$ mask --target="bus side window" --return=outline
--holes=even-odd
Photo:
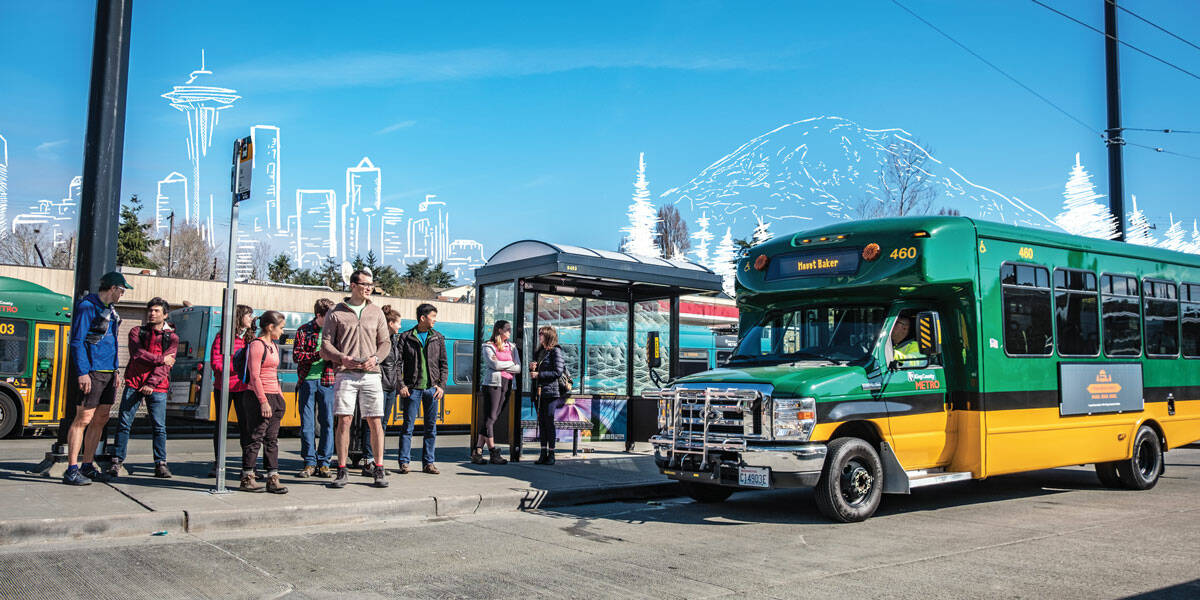
[[[25,376],[29,342],[28,338],[29,322],[20,320],[0,319],[0,374],[11,376]]]
[[[1105,274],[1100,278],[1104,354],[1109,357],[1136,357],[1141,355],[1141,335],[1137,279],[1128,276]]]
[[[1057,349],[1061,356],[1097,356],[1099,352],[1099,312],[1096,276],[1093,272],[1061,268],[1054,271],[1055,283],[1055,309],[1057,332]]]
[[[453,382],[456,384],[470,384],[472,375],[472,362],[474,349],[472,342],[459,340],[454,342],[453,349]]]
[[[1023,356],[1050,356],[1053,351],[1053,312],[1048,268],[1043,267],[1006,263],[1001,266],[1002,297],[1005,352],[1010,355]]]
[[[1149,357],[1176,357],[1179,352],[1178,336],[1179,318],[1179,305],[1176,284],[1172,282],[1143,279],[1143,315],[1146,352]]]
[[[1200,284],[1183,284],[1181,297],[1184,301],[1182,308],[1182,330],[1181,343],[1183,356],[1190,358],[1200,358]]]

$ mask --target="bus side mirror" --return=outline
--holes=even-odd
[[[659,332],[652,331],[647,333],[647,344],[646,348],[647,362],[648,369],[653,369],[660,368],[662,364],[660,336]]]
[[[918,314],[916,319],[917,323],[917,331],[916,336],[919,352],[927,357],[930,357],[941,354],[942,350],[940,321],[938,313],[934,311],[925,311]]]

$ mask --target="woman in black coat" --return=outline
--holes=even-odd
[[[538,389],[537,402],[539,433],[541,452],[536,464],[554,465],[555,461],[554,451],[557,432],[554,424],[556,410],[562,406],[561,394],[559,387],[559,378],[565,371],[565,357],[563,351],[559,345],[556,330],[551,326],[543,326],[538,330],[539,344],[535,353],[535,360],[530,364],[531,376]]]

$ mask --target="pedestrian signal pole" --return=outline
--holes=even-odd
[[[228,249],[225,298],[222,332],[222,351],[223,357],[220,400],[217,414],[214,420],[219,433],[217,451],[216,486],[212,493],[220,494],[228,493],[225,483],[225,472],[227,437],[227,426],[230,397],[230,377],[232,366],[233,338],[235,331],[235,271],[238,234],[237,223],[239,202],[249,199],[253,153],[251,136],[235,140],[231,176],[231,188],[232,194],[229,243]]]

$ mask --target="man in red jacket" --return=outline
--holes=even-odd
[[[153,454],[155,462],[154,477],[171,478],[166,459],[166,407],[170,381],[169,373],[175,361],[178,345],[178,336],[166,326],[166,317],[169,311],[169,305],[163,298],[155,297],[147,303],[146,319],[141,326],[135,327],[129,333],[129,360],[124,372],[125,389],[120,408],[120,417],[113,460],[108,474],[113,477],[118,476],[126,455],[130,432],[137,411],[142,401],[146,401],[148,415],[153,426]]]

